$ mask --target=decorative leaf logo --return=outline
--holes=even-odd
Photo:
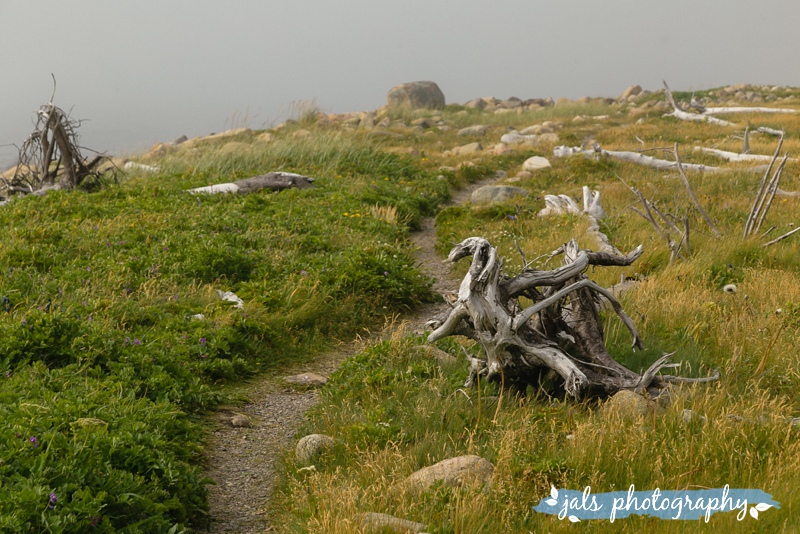
[[[758,520],[758,511],[755,506],[751,508],[750,509],[750,514],[754,519]]]
[[[772,507],[772,505],[765,503],[759,503],[755,505],[755,509],[760,512],[766,511],[767,510]]]
[[[571,515],[567,518],[573,523],[580,522],[580,519],[577,517],[573,515]]]
[[[556,506],[557,504],[558,492],[555,487],[551,485],[551,493],[550,491],[551,498],[544,501],[547,505],[552,506]]]

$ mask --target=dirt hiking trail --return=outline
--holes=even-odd
[[[242,386],[237,392],[248,401],[241,406],[221,408],[212,417],[215,429],[211,432],[206,450],[207,468],[205,475],[217,483],[209,487],[209,533],[260,533],[272,530],[266,505],[275,486],[279,459],[287,447],[293,446],[294,435],[305,420],[305,413],[319,401],[318,390],[295,388],[283,381],[283,377],[303,373],[314,373],[328,377],[344,359],[357,353],[371,343],[388,336],[399,325],[411,332],[422,332],[426,321],[448,305],[440,303],[423,305],[411,313],[401,316],[382,332],[365,339],[360,339],[320,354],[314,360],[280,369],[280,375],[264,375]],[[434,279],[433,291],[440,294],[457,290],[460,281],[453,277],[449,266],[435,250],[436,237],[433,218],[424,218],[421,224],[421,230],[412,234],[411,239],[415,247],[414,257],[422,273]],[[449,205],[463,204],[476,188],[495,182],[493,177],[469,185],[455,192]],[[230,422],[234,418],[248,426],[235,426]]]

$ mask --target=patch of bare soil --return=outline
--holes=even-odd
[[[361,351],[370,340],[359,339],[339,348],[320,355],[314,361],[283,370],[282,376],[264,376],[243,386],[241,392],[248,402],[240,407],[220,409],[213,418],[215,429],[210,436],[206,451],[208,463],[206,475],[214,481],[209,494],[210,521],[208,530],[212,533],[259,533],[271,530],[268,510],[264,509],[274,488],[279,458],[285,449],[293,445],[293,437],[304,421],[306,411],[320,401],[317,390],[292,387],[283,381],[283,376],[311,372],[326,376],[333,372],[344,359]],[[434,291],[441,294],[457,290],[459,282],[451,275],[450,267],[435,250],[436,237],[433,218],[422,220],[422,229],[411,236],[416,247],[415,258],[423,272],[434,279]],[[394,322],[412,332],[422,332],[426,321],[448,306],[440,303],[426,305]],[[484,180],[457,191],[450,204],[462,204],[475,189],[494,180]]]

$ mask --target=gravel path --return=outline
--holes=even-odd
[[[264,508],[274,488],[278,459],[284,449],[293,444],[293,437],[305,419],[305,412],[319,401],[318,391],[296,389],[283,382],[282,377],[307,372],[312,372],[327,376],[348,356],[355,354],[367,344],[369,340],[360,340],[321,355],[312,362],[282,370],[282,376],[264,376],[242,387],[241,394],[249,401],[240,407],[220,409],[213,417],[214,428],[207,447],[208,468],[205,475],[217,482],[209,487],[210,522],[208,531],[212,533],[260,533],[272,530],[267,512]],[[434,249],[435,241],[434,219],[430,218],[422,220],[422,229],[411,236],[417,249],[414,256],[422,271],[436,280],[433,287],[436,292],[456,291],[459,283],[450,273],[450,267]],[[411,332],[422,332],[425,321],[443,309],[447,304],[430,304],[422,307],[411,314],[400,318]],[[483,180],[455,193],[451,204],[459,204],[467,200],[474,189],[494,180]],[[230,422],[235,419],[251,426],[235,426]]]

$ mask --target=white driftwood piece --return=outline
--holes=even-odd
[[[674,108],[672,112],[664,115],[665,116],[672,116],[681,120],[687,121],[702,122],[724,126],[737,126],[735,123],[714,117],[707,114],[697,114],[689,113],[678,108]]]
[[[544,199],[546,207],[539,212],[538,216],[543,217],[554,215],[572,214],[586,217],[590,223],[587,233],[595,238],[598,243],[601,252],[622,256],[619,250],[614,247],[606,235],[600,231],[599,220],[605,217],[606,215],[600,203],[600,191],[590,191],[589,186],[583,186],[583,209],[581,210],[575,201],[567,195],[545,195]]]
[[[712,116],[707,114],[695,114],[689,113],[680,108],[674,98],[666,82],[662,80],[665,89],[665,93],[668,101],[674,110],[664,116],[673,116],[681,120],[700,122],[705,122],[725,126],[736,126],[736,124]]]
[[[744,154],[703,147],[695,147],[694,151],[715,156],[730,162],[761,162],[768,163],[773,160],[773,156],[753,154]],[[791,158],[787,161],[796,161],[796,159]]]
[[[788,108],[749,107],[709,107],[704,110],[703,115],[724,114],[749,113],[768,113],[791,114],[800,112],[800,110]]]
[[[622,151],[613,151],[598,149],[589,149],[585,150],[578,147],[557,146],[554,150],[554,157],[566,157],[578,154],[591,158],[600,157],[606,157],[662,170],[678,170],[678,162],[659,159],[636,152]],[[683,170],[711,173],[726,172],[729,169],[699,164],[692,164],[682,163]]]

